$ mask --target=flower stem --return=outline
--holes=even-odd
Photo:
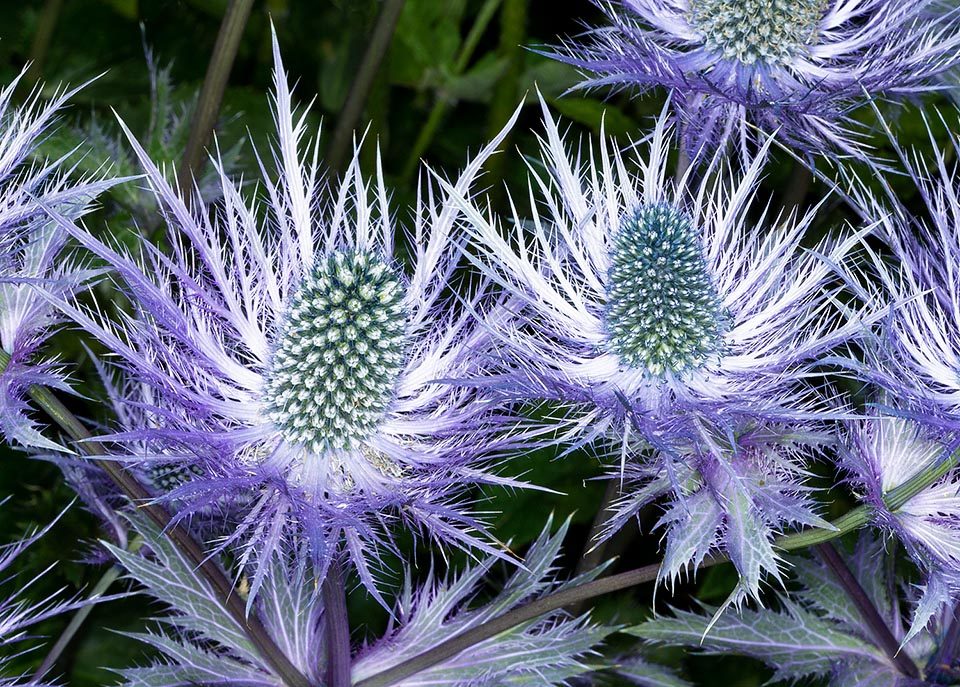
[[[183,526],[176,522],[164,506],[156,503],[148,489],[134,476],[114,461],[108,458],[108,452],[101,442],[92,440],[92,436],[76,416],[72,414],[50,390],[39,386],[31,386],[28,393],[31,399],[53,419],[56,424],[74,440],[80,450],[94,459],[94,463],[104,471],[134,504],[151,518],[210,585],[225,610],[243,629],[260,654],[288,687],[311,687],[308,681],[289,660],[276,644],[255,612],[247,614],[244,601],[234,591],[233,584],[221,568]],[[10,355],[0,348],[0,372],[10,363]]]
[[[381,63],[391,43],[396,26],[406,0],[385,0],[365,53],[340,114],[326,157],[330,170],[341,170],[346,159],[352,135],[363,109]]]
[[[350,637],[345,588],[340,562],[335,560],[331,564],[322,584],[326,630],[327,687],[351,687],[351,658]]]
[[[907,677],[915,679],[920,679],[919,669],[906,653],[899,651],[899,644],[867,593],[851,571],[835,547],[830,543],[823,543],[815,547],[817,554],[830,570],[834,577],[857,607],[875,642],[887,655],[898,671]]]
[[[193,180],[204,164],[204,151],[216,123],[220,110],[228,79],[234,63],[241,39],[253,5],[253,0],[230,0],[223,18],[193,115],[188,140],[178,173],[178,181],[182,195],[187,198]]]
[[[644,567],[577,585],[540,598],[449,639],[426,651],[387,670],[356,683],[353,687],[388,687],[518,625],[550,612],[600,596],[633,587],[657,579],[661,564],[652,564]],[[828,542],[869,524],[873,510],[869,505],[860,505],[831,523],[832,528],[817,528],[776,538],[773,545],[783,551],[793,551]],[[921,491],[941,478],[960,463],[960,448],[939,462],[918,473],[885,496],[885,504],[894,513]],[[729,561],[726,555],[711,555],[700,564],[701,569]]]

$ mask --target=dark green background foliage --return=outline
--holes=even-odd
[[[587,0],[406,0],[388,53],[375,78],[358,127],[368,124],[367,139],[379,141],[396,208],[408,206],[416,196],[417,159],[422,156],[436,169],[453,175],[504,123],[521,100],[526,107],[505,149],[489,166],[484,180],[496,209],[507,210],[504,184],[513,189],[522,211],[526,188],[523,156],[535,156],[539,115],[535,88],[571,126],[571,137],[605,131],[622,139],[642,136],[663,104],[662,94],[638,99],[627,94],[566,92],[579,81],[575,71],[529,50],[577,32],[600,15]],[[142,139],[153,157],[176,166],[185,146],[192,107],[210,59],[226,0],[0,0],[0,82],[7,83],[32,59],[28,82],[42,80],[47,94],[63,81],[74,85],[103,74],[74,98],[59,131],[44,143],[44,154],[59,155],[78,147],[79,172],[91,172],[110,164],[113,174],[137,173],[111,113],[114,109]],[[275,24],[284,59],[301,102],[313,100],[312,124],[323,127],[322,147],[328,144],[380,9],[377,0],[257,0],[242,39],[217,126],[218,145],[232,170],[256,177],[254,149],[267,150],[273,130],[267,95],[271,79],[270,22]],[[599,463],[589,455],[554,456],[541,453],[521,457],[510,470],[559,493],[477,493],[480,509],[491,512],[497,536],[521,553],[553,511],[557,522],[573,514],[567,564],[573,570],[604,491]],[[114,683],[109,668],[148,660],[140,646],[120,633],[143,628],[158,610],[139,596],[99,606],[57,666],[65,681],[78,687]],[[32,591],[36,598],[62,587],[72,592],[93,585],[104,570],[96,541],[103,536],[94,518],[75,506],[23,560],[21,576],[57,564]],[[13,497],[0,511],[0,539],[8,541],[37,523],[49,522],[73,497],[55,467],[5,448],[0,456],[0,494]],[[152,203],[132,182],[112,192],[88,223],[122,241],[160,228]],[[660,655],[698,685],[749,686],[763,684],[770,674],[758,664],[735,658],[692,658],[675,649]],[[101,391],[78,338],[69,332],[54,339],[52,352],[78,364],[75,378],[80,396],[68,402],[81,416],[102,421]],[[658,513],[649,512],[638,527],[614,541],[619,570],[656,561],[658,537],[650,534]],[[705,604],[723,601],[736,579],[728,565],[703,572],[694,584],[678,587],[674,605],[689,606],[691,591]],[[598,601],[597,616],[630,624],[651,614],[650,586]],[[354,592],[350,608],[355,640],[380,631],[387,620],[382,610],[362,592]],[[925,140],[924,123],[913,109],[882,105],[908,142]],[[789,156],[778,153],[764,183],[775,202],[784,197],[794,165]],[[817,228],[821,233],[845,220],[838,203],[828,203]],[[55,637],[67,621],[58,619],[40,629]],[[832,494],[834,515],[846,509],[843,493]],[[374,145],[362,150],[367,171],[373,170]],[[831,483],[830,469],[823,465],[823,486]],[[825,189],[816,183],[807,202]],[[860,116],[869,128],[872,114]]]

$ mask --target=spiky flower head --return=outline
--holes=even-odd
[[[881,386],[900,406],[928,423],[939,424],[945,432],[960,433],[960,312],[960,178],[948,157],[960,141],[953,133],[946,145],[935,139],[932,131],[928,131],[930,144],[921,151],[904,150],[893,136],[890,141],[903,165],[903,174],[917,188],[917,199],[908,207],[889,186],[882,196],[874,192],[861,179],[853,178],[847,183],[853,207],[869,222],[875,223],[886,245],[871,252],[869,270],[862,280],[864,289],[878,302],[886,304],[887,312],[865,365],[855,366],[865,379]],[[944,116],[948,131],[957,122]]]
[[[460,214],[436,189],[427,186],[415,209],[410,236],[410,269],[396,256],[395,243],[403,239],[391,213],[381,173],[368,182],[354,159],[338,186],[327,188],[319,179],[315,151],[302,154],[306,119],[295,111],[275,45],[276,180],[263,168],[263,207],[244,198],[240,187],[220,169],[222,203],[209,210],[182,198],[131,135],[131,141],[168,227],[169,257],[144,241],[141,258],[103,243],[90,232],[64,223],[77,239],[113,268],[136,313],[114,325],[107,316],[65,302],[61,306],[120,359],[122,397],[134,389],[132,404],[141,410],[122,419],[115,439],[126,443],[134,466],[183,479],[183,484],[161,496],[176,502],[182,515],[223,507],[239,513],[228,541],[243,547],[242,561],[251,566],[253,594],[260,588],[270,555],[305,538],[320,569],[345,547],[369,588],[376,589],[372,568],[381,545],[390,546],[389,526],[401,522],[446,543],[494,548],[478,533],[481,526],[457,497],[474,484],[498,480],[481,468],[481,451],[495,451],[506,438],[490,405],[475,389],[452,381],[479,372],[472,348],[488,336],[471,315],[482,295],[478,290],[454,294],[450,284],[460,257],[451,234]],[[453,185],[465,195],[481,168],[474,161]]]
[[[745,151],[757,128],[778,133],[793,146],[816,153],[826,146],[856,151],[856,139],[848,125],[850,108],[872,96],[912,96],[942,87],[936,78],[957,64],[960,41],[960,18],[955,11],[946,11],[931,0],[594,0],[610,21],[546,54],[576,66],[588,75],[582,87],[611,86],[643,92],[660,86],[670,92],[685,149],[692,156],[715,149],[731,137]]]
[[[610,349],[626,364],[658,374],[665,372],[679,373],[698,366],[720,351],[725,315],[705,263],[701,238],[689,217],[678,208],[668,203],[639,206],[631,216],[627,216],[613,235],[609,251],[610,267],[607,277],[605,321]]]
[[[116,181],[106,180],[88,182],[72,180],[63,160],[42,162],[31,159],[38,156],[37,148],[67,101],[76,91],[59,91],[50,101],[42,101],[38,88],[19,107],[13,104],[13,95],[23,78],[22,74],[0,91],[0,349],[0,429],[7,440],[33,448],[56,449],[57,445],[43,437],[28,414],[27,389],[35,383],[67,391],[64,371],[51,362],[40,359],[38,351],[63,318],[56,308],[37,291],[40,286],[63,297],[77,293],[96,273],[83,269],[63,253],[67,235],[46,217],[46,208],[51,207],[73,219],[89,210],[93,199]]]
[[[505,294],[506,306],[491,315],[490,329],[499,332],[495,345],[504,369],[503,393],[516,400],[545,399],[567,405],[557,437],[610,453],[616,474],[631,479],[616,510],[615,525],[621,525],[644,504],[668,492],[678,503],[674,516],[693,514],[703,519],[676,530],[703,536],[680,547],[675,572],[716,546],[740,549],[748,588],[756,589],[759,571],[775,568],[769,544],[773,532],[787,523],[818,520],[800,481],[809,447],[825,440],[817,422],[828,415],[824,402],[809,388],[810,366],[821,354],[861,332],[859,312],[836,313],[831,303],[844,282],[836,270],[857,238],[827,239],[810,251],[799,244],[814,214],[783,220],[774,229],[763,212],[750,215],[761,163],[757,160],[740,172],[724,167],[730,181],[696,183],[686,177],[677,184],[665,177],[670,128],[664,115],[633,164],[605,139],[582,156],[571,157],[546,106],[543,169],[531,167],[532,187],[539,190],[529,222],[514,215],[512,232],[501,227],[496,217],[475,208],[467,210],[473,242],[470,258]],[[703,508],[684,509],[689,499],[703,499]]]
[[[380,425],[392,398],[405,361],[407,317],[401,273],[376,253],[340,251],[319,260],[305,277],[292,297],[274,349],[266,381],[265,396],[271,418],[289,442],[307,445],[316,453],[354,448]]]

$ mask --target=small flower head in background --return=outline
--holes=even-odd
[[[667,88],[677,112],[678,127],[685,149],[692,156],[715,149],[733,135],[743,147],[753,136],[753,127],[780,134],[790,144],[812,153],[827,145],[849,150],[855,142],[847,126],[849,109],[869,96],[918,94],[938,88],[935,78],[957,64],[960,45],[960,19],[955,10],[938,9],[934,0],[594,0],[610,21],[548,54],[587,72],[586,87],[609,85],[642,92],[655,87]]]
[[[113,268],[135,311],[116,325],[102,314],[63,302],[62,307],[121,359],[121,389],[137,389],[134,403],[141,407],[113,438],[128,445],[129,458],[146,470],[175,475],[183,483],[164,495],[179,505],[181,517],[232,501],[245,504],[232,539],[243,548],[243,561],[256,567],[251,589],[258,591],[273,552],[304,537],[321,567],[345,548],[368,588],[376,587],[370,564],[381,544],[390,545],[389,527],[399,521],[448,545],[488,547],[469,508],[457,500],[470,486],[498,479],[482,469],[481,450],[497,447],[498,420],[476,390],[448,382],[475,373],[474,342],[488,335],[474,323],[470,305],[476,290],[460,305],[450,291],[460,257],[451,234],[460,213],[430,186],[419,199],[410,235],[412,271],[408,275],[394,251],[399,237],[380,173],[372,184],[365,180],[355,159],[330,197],[320,179],[316,151],[302,154],[306,114],[295,114],[278,51],[275,66],[276,181],[263,168],[264,204],[248,203],[221,167],[222,202],[213,210],[190,208],[131,135],[132,143],[167,224],[170,257],[145,242],[139,259],[65,223],[69,231]],[[465,194],[481,168],[475,161],[454,184]]]
[[[854,235],[806,250],[799,245],[815,214],[771,222],[765,212],[751,213],[761,165],[756,161],[737,175],[727,166],[731,183],[673,181],[665,178],[670,129],[663,115],[633,168],[608,140],[572,158],[547,108],[543,163],[548,175],[532,168],[532,220],[513,219],[514,230],[506,240],[497,219],[462,200],[469,218],[477,267],[504,292],[505,303],[491,325],[504,372],[501,388],[511,399],[544,398],[575,409],[560,419],[560,439],[603,447],[619,457],[618,476],[631,481],[611,523],[618,528],[646,502],[670,492],[677,502],[663,523],[684,536],[683,554],[668,568],[674,573],[718,544],[729,551],[755,593],[760,570],[776,571],[771,534],[786,523],[819,523],[801,482],[807,446],[823,443],[816,422],[826,416],[827,405],[810,382],[810,363],[861,332],[860,312],[840,312],[832,302],[844,283],[836,269],[859,239]]]
[[[906,499],[900,493],[911,478],[944,465],[957,445],[949,443],[935,427],[925,427],[918,422],[900,417],[878,417],[860,422],[852,431],[843,461],[858,496],[872,506],[876,524],[902,542],[911,557],[926,574],[922,595],[916,607],[908,639],[923,630],[934,616],[960,598],[960,472],[955,467],[924,489]]]
[[[13,105],[14,93],[23,78],[22,74],[0,92],[0,347],[3,353],[3,363],[0,375],[0,430],[9,441],[34,448],[57,449],[57,445],[42,436],[28,414],[27,389],[34,383],[68,391],[64,371],[52,362],[39,359],[38,351],[63,318],[58,309],[38,293],[39,286],[65,299],[79,291],[96,275],[94,271],[83,269],[63,253],[68,235],[46,216],[46,208],[51,207],[73,220],[88,211],[94,198],[117,180],[81,182],[73,181],[63,159],[47,163],[32,162],[31,157],[67,101],[77,91],[60,91],[49,101],[43,102],[37,89],[21,106]]]
[[[868,183],[853,177],[847,186],[851,191],[852,206],[867,220],[875,224],[885,244],[873,250],[863,281],[875,300],[888,303],[888,311],[866,364],[858,367],[862,377],[886,390],[902,409],[908,409],[928,423],[938,423],[945,432],[960,433],[960,258],[960,179],[950,158],[960,147],[960,139],[952,134],[944,147],[928,130],[930,145],[922,152],[903,150],[895,138],[890,139],[904,166],[905,176],[919,193],[908,209],[892,187],[884,184],[882,197],[871,190]],[[940,119],[948,128],[959,120]]]

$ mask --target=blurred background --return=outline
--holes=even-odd
[[[568,91],[581,80],[575,71],[536,52],[602,19],[589,0],[252,0],[248,12],[235,28],[236,54],[220,106],[210,113],[219,149],[231,173],[256,178],[255,150],[266,151],[273,133],[268,94],[271,83],[271,21],[276,30],[285,64],[301,104],[313,102],[309,117],[313,130],[322,126],[320,148],[332,178],[351,156],[353,130],[367,131],[362,156],[366,170],[372,172],[377,141],[400,221],[415,197],[421,157],[438,172],[452,175],[503,125],[521,101],[524,110],[504,149],[488,166],[483,182],[496,209],[507,209],[504,185],[513,189],[522,213],[526,185],[525,157],[535,165],[540,115],[536,89],[570,128],[570,141],[605,130],[623,142],[642,137],[663,105],[662,94],[639,98],[627,93]],[[41,153],[54,157],[72,152],[78,175],[108,168],[116,175],[138,173],[113,115],[115,110],[155,157],[172,169],[196,171],[204,196],[216,200],[209,167],[190,133],[196,104],[229,3],[225,0],[0,0],[0,82],[7,84],[29,64],[20,88],[22,99],[36,86],[48,97],[62,84],[78,85],[97,77],[74,97],[57,130],[46,139]],[[575,521],[567,547],[567,568],[574,569],[604,491],[599,463],[590,456],[527,455],[515,473],[559,493],[488,492],[476,495],[499,537],[521,552],[551,515]],[[158,609],[135,597],[99,606],[57,665],[65,683],[79,687],[116,683],[110,668],[146,662],[143,646],[122,633],[144,629]],[[22,576],[56,565],[33,591],[37,599],[61,587],[73,592],[92,586],[104,571],[95,542],[103,535],[95,518],[74,506],[24,559]],[[73,498],[56,467],[4,448],[0,460],[0,496],[12,497],[0,511],[0,540],[5,541],[56,516]],[[134,182],[112,191],[88,223],[122,242],[159,229],[154,207]],[[746,659],[692,657],[670,650],[658,658],[683,667],[684,674],[696,685],[734,687],[765,684],[771,673]],[[56,339],[54,353],[78,365],[74,410],[94,422],[106,422],[89,361],[76,336],[66,332]],[[649,534],[657,513],[614,545],[620,569],[656,561],[658,536]],[[720,603],[735,583],[732,568],[723,565],[704,572],[694,584],[679,588],[674,605],[688,606],[691,591],[704,603]],[[651,614],[651,588],[642,588],[598,601],[597,615],[631,624]],[[355,641],[384,628],[385,612],[360,591],[350,598]],[[789,156],[777,153],[763,184],[775,200],[786,197],[796,168]],[[925,137],[923,120],[908,107],[883,105],[908,142]],[[838,203],[828,203],[818,226],[822,232],[846,219]],[[40,629],[56,637],[67,619],[58,619]],[[846,510],[844,494],[835,494],[835,513]],[[823,194],[816,182],[801,206]],[[26,668],[43,656],[39,652],[22,658]],[[869,130],[871,113],[858,115]],[[952,88],[939,97],[947,105]]]

